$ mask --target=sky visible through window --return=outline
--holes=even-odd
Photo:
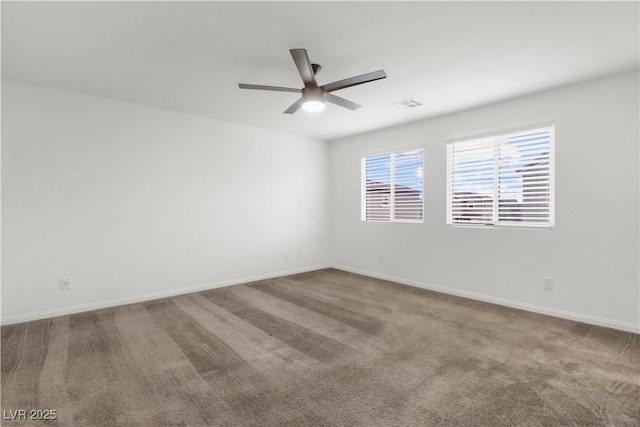
[[[395,186],[399,185],[404,186],[423,192],[423,165],[422,150],[415,150],[413,151],[406,151],[393,154],[389,153],[367,156],[366,168],[368,180],[387,184],[391,184],[391,165],[392,155],[394,156],[395,166]]]
[[[544,162],[548,164],[549,142],[549,131],[545,129],[538,132],[521,135],[514,135],[500,140],[497,147],[494,139],[479,140],[470,144],[465,144],[464,148],[456,149],[453,168],[461,173],[455,173],[453,177],[453,188],[455,193],[470,193],[484,195],[493,199],[494,189],[494,150],[499,150],[499,180],[499,194],[501,199],[511,199],[523,202],[523,174],[531,174],[530,170],[535,163]]]

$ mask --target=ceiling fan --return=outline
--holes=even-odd
[[[377,80],[387,78],[385,72],[381,70],[341,80],[320,86],[318,86],[315,76],[320,71],[321,66],[310,62],[306,49],[290,49],[290,53],[301,77],[305,87],[301,89],[283,87],[259,85],[239,83],[239,88],[244,89],[265,90],[287,92],[301,93],[303,96],[283,112],[286,114],[294,114],[301,106],[305,111],[316,112],[325,109],[325,101],[338,105],[351,110],[359,109],[362,106],[343,98],[336,96],[332,92],[342,89]]]

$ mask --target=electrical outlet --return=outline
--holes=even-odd
[[[384,256],[385,255],[381,254],[379,256],[379,263],[384,263]]]
[[[283,253],[283,259],[285,259],[285,260],[289,258],[289,253],[286,249]]]
[[[545,277],[543,278],[544,290],[553,290],[553,279],[550,277]]]
[[[66,278],[62,278],[60,282],[60,289],[63,290],[70,290],[72,287],[72,281],[71,277],[64,277]]]
[[[302,250],[300,249],[298,249],[297,253],[297,257],[300,258],[302,257]]]

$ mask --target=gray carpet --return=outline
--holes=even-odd
[[[2,327],[2,416],[19,409],[56,409],[56,421],[3,421],[3,425],[120,426],[211,425],[250,426],[415,426],[426,425],[477,426],[527,425],[640,425],[640,335],[535,314],[418,289],[335,270],[325,270],[142,303]]]

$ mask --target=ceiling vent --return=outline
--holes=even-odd
[[[423,105],[422,103],[418,101],[413,98],[408,99],[397,102],[391,105],[396,105],[404,109],[412,109]]]

